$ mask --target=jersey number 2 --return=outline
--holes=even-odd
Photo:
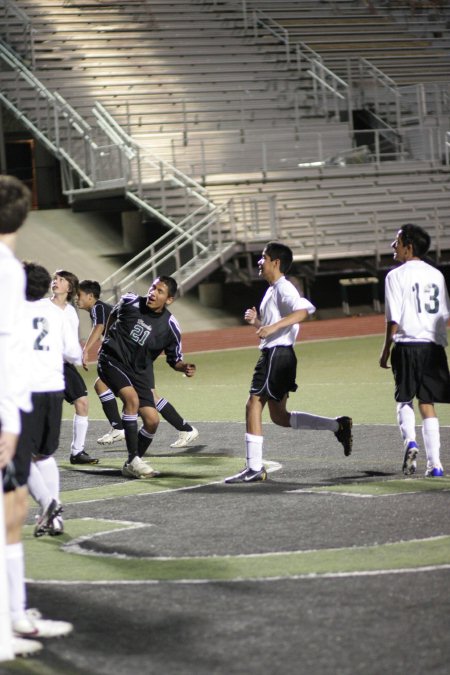
[[[43,318],[35,317],[33,320],[33,330],[40,330],[34,342],[33,349],[36,350],[48,351],[50,346],[42,344],[42,342],[48,334],[49,325],[47,319]]]

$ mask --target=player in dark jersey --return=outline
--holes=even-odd
[[[80,281],[78,295],[78,308],[89,311],[92,323],[92,329],[83,348],[83,365],[87,367],[89,350],[104,337],[107,322],[113,306],[100,300],[101,286],[97,281],[89,280]],[[111,425],[111,429],[96,441],[102,445],[108,445],[118,441],[124,440],[124,431],[116,399],[110,388],[98,378],[93,386],[101,402],[104,413]],[[153,395],[156,407],[161,416],[179,432],[178,439],[170,446],[177,448],[186,447],[198,437],[198,430],[183,419],[171,403],[166,399],[158,395],[153,388]]]
[[[87,368],[89,350],[103,339],[110,314],[113,307],[100,299],[101,287],[97,281],[89,280],[82,280],[79,285],[77,296],[77,306],[89,312],[92,324],[92,328],[84,346],[82,358],[83,367]],[[108,386],[98,377],[94,384],[94,388],[100,400],[105,415],[111,425],[111,430],[96,441],[101,444],[110,444],[124,440],[125,434],[115,396]]]
[[[153,281],[145,298],[131,293],[124,295],[111,312],[106,335],[100,351],[98,363],[98,375],[123,402],[122,420],[128,452],[128,458],[122,470],[124,477],[149,478],[157,474],[142,458],[156,433],[159,421],[153,395],[154,383],[153,361],[164,351],[167,362],[175,370],[191,378],[195,373],[196,369],[195,365],[183,361],[180,326],[174,317],[166,307],[174,301],[177,290],[177,283],[172,277],[162,276]],[[142,417],[143,425],[138,434],[137,422],[138,412]]]

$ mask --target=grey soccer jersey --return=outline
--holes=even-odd
[[[156,313],[146,306],[147,298],[130,293],[122,297],[118,304],[112,309],[111,318],[114,320],[102,345],[101,354],[114,358],[132,371],[139,375],[148,375],[149,379],[153,377],[153,362],[163,350],[166,355],[167,363],[172,367],[183,358],[180,328],[175,318],[166,308],[160,313]]]
[[[387,322],[395,322],[399,328],[392,338],[396,342],[432,342],[445,347],[447,343],[447,322],[450,315],[450,302],[444,278],[440,271],[422,260],[411,260],[388,272],[385,283],[385,312]]]
[[[90,317],[92,322],[92,326],[103,325],[103,331],[102,335],[104,335],[107,322],[111,312],[113,308],[113,306],[98,299],[90,311]]]

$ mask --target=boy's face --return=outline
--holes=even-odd
[[[270,283],[273,279],[277,269],[279,269],[279,260],[272,260],[270,256],[267,253],[265,248],[262,253],[261,257],[258,261],[259,276]]]
[[[70,293],[71,289],[71,285],[69,281],[62,277],[57,274],[55,274],[52,279],[51,285],[51,289],[53,293],[58,294],[66,294]]]
[[[394,250],[394,259],[398,262],[402,263],[410,259],[412,251],[412,245],[410,244],[406,246],[403,243],[402,238],[401,231],[399,231],[396,236],[396,238],[391,245]]]
[[[169,295],[169,291],[167,286],[164,282],[160,282],[158,277],[149,288],[147,296],[147,305],[153,312],[162,312],[165,306],[171,304],[175,298]]]
[[[87,293],[83,290],[79,290],[77,297],[77,306],[81,309],[83,309],[88,311],[92,308],[96,301],[94,295],[91,293]]]

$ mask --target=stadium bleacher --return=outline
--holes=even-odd
[[[423,136],[423,126],[406,129],[399,161],[380,161],[364,166],[347,165],[346,154],[354,151],[358,136],[353,136],[351,121],[335,110],[320,108],[307,60],[297,64],[293,50],[289,60],[285,44],[253,19],[277,22],[292,49],[298,43],[312,49],[341,78],[355,77],[363,56],[399,85],[448,82],[449,50],[448,10],[442,2],[439,11],[401,13],[394,4],[345,0],[318,3],[251,0],[245,3],[208,0],[180,0],[167,2],[109,1],[82,0],[78,2],[21,0],[17,3],[32,20],[35,31],[35,73],[45,85],[60,92],[89,122],[97,99],[138,144],[206,185],[209,196],[216,204],[234,198],[238,234],[249,229],[249,218],[256,218],[250,229],[258,239],[274,233],[274,202],[278,236],[292,245],[298,257],[317,254],[317,241],[321,240],[321,255],[369,254],[373,249],[374,222],[378,233],[388,240],[404,219],[420,219],[441,234],[439,245],[447,246],[449,194],[447,188],[447,167],[443,165],[442,132],[438,130],[430,158]],[[147,194],[156,208],[164,208],[168,215],[182,220],[185,196],[166,186],[161,199],[161,185],[143,171]],[[432,120],[450,128],[448,102]],[[365,80],[358,84],[369,89],[374,85]],[[417,183],[413,198],[410,186]],[[385,157],[396,160],[390,150]]]

